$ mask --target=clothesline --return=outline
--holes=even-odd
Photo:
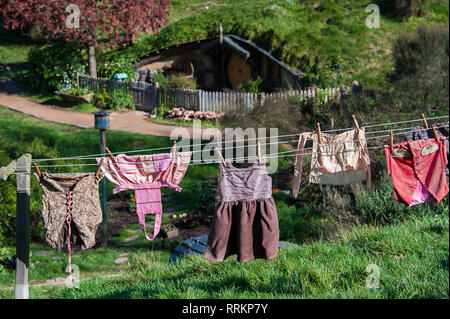
[[[110,155],[105,153],[96,154],[84,155],[69,157],[38,159],[33,160],[32,162],[35,163],[46,161],[50,161],[65,160],[63,161],[71,160],[94,159],[98,157]],[[113,155],[124,153],[137,153],[157,151],[168,150],[172,148],[172,146],[166,147],[146,149],[125,151],[112,152]],[[363,128],[367,128],[383,126],[387,126],[406,123],[419,122],[423,121],[423,119],[417,119],[413,120],[401,121],[395,122],[375,124],[363,126]],[[270,137],[264,137],[248,139],[239,140],[233,142],[241,142],[271,138],[276,138],[298,136],[302,133],[296,133],[294,134],[281,135]],[[325,130],[321,132],[325,133],[344,131],[354,129],[354,127],[346,128],[330,130]],[[212,145],[216,145],[224,142],[206,142],[203,143],[191,145],[193,147],[197,146]],[[439,119],[448,118],[449,116],[430,117],[426,120],[434,120]],[[400,129],[392,129],[391,131],[398,130]],[[365,134],[369,134],[372,132],[368,132]]]
[[[415,127],[406,127],[408,128],[390,129],[371,132],[366,133],[366,135],[370,134],[386,132],[391,131],[409,131]],[[281,141],[268,143],[260,143],[261,146],[287,143],[298,142],[298,140],[289,140],[285,141]],[[248,147],[253,146],[257,146],[257,144],[253,144],[249,145],[245,145],[228,147],[222,148],[222,150],[233,149]],[[86,157],[84,158],[74,158],[74,160],[94,160],[98,157]],[[327,145],[335,145],[345,143],[343,142],[338,142],[334,143],[327,143]],[[195,150],[197,151],[192,151],[192,153],[204,152],[204,150]],[[44,165],[41,167],[54,167],[56,166],[50,165]],[[135,162],[138,163],[147,163],[153,161],[143,161],[141,162]],[[214,145],[219,143],[207,143],[206,145]],[[364,140],[370,140],[378,137],[371,137]],[[445,126],[440,126],[434,128],[449,127],[444,125]],[[124,162],[115,162],[121,164],[127,164]],[[36,160],[36,162],[40,162],[42,160]],[[270,137],[267,139],[271,139],[275,137]],[[352,140],[356,142],[360,140]],[[117,153],[111,153],[116,155]],[[182,147],[184,146],[179,146]],[[91,164],[94,165],[96,164]]]
[[[334,152],[314,152],[314,154],[325,154],[322,156],[332,156],[336,154],[350,152],[354,152],[364,150],[369,150],[382,149],[384,146],[376,146],[372,147],[369,147],[357,149],[351,149],[342,151]],[[276,153],[272,153],[268,155],[262,155],[266,159],[279,158],[283,158],[288,157],[297,156],[297,150],[292,150],[288,151],[280,152]],[[238,158],[226,159],[227,161],[232,162],[237,162],[254,160],[258,159],[258,156],[247,156]],[[218,164],[223,163],[216,159],[210,161],[200,162],[192,161],[189,166],[205,165]],[[99,164],[68,164],[64,165],[55,166],[58,167],[84,166],[96,166]],[[139,168],[137,169],[128,169],[109,171],[105,172],[119,172],[124,171],[128,172],[141,170]],[[311,155],[313,152],[303,152],[313,148],[306,148],[302,150],[304,155]],[[390,135],[380,136],[381,137],[390,137]],[[17,174],[16,172],[12,174]]]
[[[98,166],[98,163],[80,163],[76,164],[66,164],[44,165],[40,165],[40,167],[45,168],[64,167],[87,166]],[[389,138],[391,135],[379,135],[381,136],[370,137],[363,140],[353,140],[353,142],[357,142],[364,141],[374,140],[382,138]],[[297,142],[297,140],[291,140],[289,141],[285,141],[269,143],[263,143],[259,145],[265,145],[278,144],[292,142]],[[147,163],[151,163],[158,160],[156,159],[153,160],[134,162],[134,164],[142,163],[141,164]],[[345,142],[329,143],[323,145],[325,146],[329,146],[347,143],[350,143],[349,142]],[[223,148],[223,150],[230,149],[235,149],[245,147],[245,146],[238,146]],[[292,152],[297,152],[297,150],[293,150],[291,151],[282,152],[276,153],[270,153],[273,154],[280,154]],[[309,147],[307,148],[303,148],[303,151],[311,150],[315,147]],[[328,156],[328,152],[314,152],[317,154],[324,154]],[[441,128],[448,127],[448,125],[439,126],[435,127],[436,129]],[[400,132],[398,133],[394,133],[393,136],[401,135],[405,133]],[[126,162],[121,162],[119,161],[115,164],[130,164]],[[204,152],[204,149],[199,151],[193,151],[191,153]],[[334,155],[345,151],[338,151],[340,152],[335,152],[331,155]],[[257,144],[247,145],[248,146],[257,146]],[[347,150],[344,152],[351,151],[359,151],[357,150]],[[193,161],[191,165],[195,165]]]

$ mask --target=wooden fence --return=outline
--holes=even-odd
[[[337,99],[341,96],[339,88],[325,89],[310,89],[298,91],[289,91],[273,93],[263,93],[217,92],[198,90],[175,89],[159,88],[155,85],[144,82],[111,80],[102,78],[93,78],[88,76],[80,75],[78,80],[80,87],[87,88],[92,91],[101,93],[104,88],[110,94],[117,90],[128,92],[132,95],[134,102],[138,108],[148,111],[152,111],[156,107],[162,105],[170,108],[179,107],[183,107],[190,110],[224,112],[248,112],[258,105],[263,106],[266,100],[270,100],[273,102],[280,101],[297,96],[298,99],[314,99],[320,103],[326,104],[332,99]]]

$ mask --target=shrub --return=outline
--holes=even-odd
[[[107,92],[105,88],[104,87],[101,93],[96,93],[92,99],[92,104],[96,107],[102,109],[110,109],[112,104],[112,99],[111,95]]]
[[[29,74],[26,80],[27,89],[43,92],[53,92],[53,91],[76,86],[76,72],[85,73],[86,69],[87,59],[82,47],[76,43],[57,42],[57,43],[39,48],[34,48],[28,53],[29,70]]]
[[[131,94],[128,93],[120,90],[117,90],[112,93],[111,98],[111,109],[113,110],[117,110],[117,111],[129,109],[131,110],[135,110],[135,105],[132,98]]]
[[[153,75],[153,79],[154,83],[158,83],[159,87],[164,88],[164,87],[168,87],[169,83],[169,80],[167,76],[166,76],[162,73],[158,73]]]
[[[135,71],[132,66],[134,59],[126,55],[120,55],[104,56],[100,52],[98,62],[98,76],[111,79],[114,79],[114,75],[118,73],[126,73],[129,79],[134,79],[135,75]]]
[[[197,88],[197,84],[195,79],[193,78],[188,78],[183,74],[170,74],[168,78],[168,87],[172,88],[189,89],[194,90]]]
[[[264,82],[262,78],[258,76],[255,80],[249,80],[239,85],[238,90],[250,93],[254,93],[255,94],[261,92],[263,83]]]
[[[162,119],[163,119],[167,116],[169,111],[170,111],[170,108],[165,106],[166,105],[162,104],[158,106],[153,111],[157,118]]]

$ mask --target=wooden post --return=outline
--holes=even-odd
[[[108,240],[107,235],[107,215],[106,198],[107,200],[106,193],[106,178],[103,178],[101,182],[101,196],[102,218],[102,225],[104,236],[103,240],[103,244],[106,248]],[[106,152],[106,130],[100,130],[100,152],[103,157]]]
[[[79,75],[79,74],[77,71],[76,75],[77,87],[77,91],[79,95],[80,88]]]
[[[30,198],[30,183],[31,161],[31,154],[26,154],[17,159],[17,169],[16,184],[17,188],[16,209],[16,274],[14,292],[15,299],[28,299],[29,297],[28,270],[29,266],[29,252],[30,224],[29,220]]]

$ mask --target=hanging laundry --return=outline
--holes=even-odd
[[[227,162],[225,167],[220,163],[220,175],[218,183],[219,197],[219,203],[211,226],[204,258],[214,262],[221,262],[230,255],[237,254],[238,262],[247,262],[256,258],[265,259],[274,259],[278,253],[279,231],[277,211],[272,195],[272,179],[267,175],[265,162],[260,165],[259,161],[254,163],[252,167],[241,169],[235,168],[232,164]]]
[[[53,248],[61,252],[67,246],[68,254],[68,268],[71,280],[71,253],[72,245],[79,245],[83,251],[90,248],[95,245],[95,236],[98,226],[102,221],[102,212],[99,197],[99,183],[105,176],[100,173],[67,173],[63,174],[40,172],[34,173],[42,189],[42,216],[46,233],[45,236],[46,242]]]
[[[155,239],[159,232],[161,225],[162,213],[161,188],[167,187],[179,192],[183,189],[178,186],[184,176],[189,164],[193,152],[179,152],[174,155],[170,154],[146,155],[128,156],[124,154],[120,154],[113,158],[104,158],[101,168],[108,180],[117,186],[113,191],[114,194],[127,190],[135,190],[136,212],[140,225],[147,239],[151,240]],[[153,236],[147,236],[144,216],[149,214],[155,214],[155,219],[153,232]],[[102,158],[96,158],[99,164]]]
[[[430,139],[413,141],[409,141],[394,145],[393,151],[390,146],[385,146],[386,165],[388,174],[391,176],[394,188],[394,199],[409,206],[427,202],[440,202],[448,192],[448,186],[446,180],[445,167],[448,163],[446,155],[446,138],[441,138],[439,142],[434,139]]]
[[[66,245],[79,245],[83,250],[91,248],[95,245],[95,234],[99,224],[102,222],[102,212],[99,197],[99,182],[103,179],[104,175],[100,174],[96,177],[95,173],[68,173],[60,174],[43,172],[40,177],[35,173],[35,177],[37,178],[42,189],[42,216],[46,233],[45,236],[46,242],[53,248],[61,252]]]
[[[435,127],[439,137],[446,137],[447,160],[448,162],[449,156],[449,122],[433,124],[431,128],[426,129],[424,126],[418,126],[413,129],[407,133],[405,137],[407,141],[411,141],[423,139],[428,139],[433,137],[434,135],[432,127]],[[449,168],[447,163],[446,170],[446,174],[449,175]]]
[[[371,186],[370,158],[368,152],[365,134],[365,130],[363,128],[348,131],[340,134],[321,134],[322,143],[319,143],[318,134],[313,132],[309,132],[300,134],[294,171],[293,190],[293,194],[296,199],[301,182],[302,168],[302,163],[305,144],[308,139],[312,139],[313,143],[311,155],[311,167],[309,177],[309,183],[328,185],[343,185],[366,181],[370,190]]]

